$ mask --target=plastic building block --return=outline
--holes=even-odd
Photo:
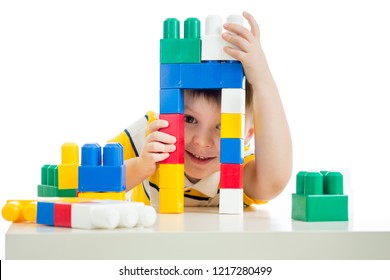
[[[160,40],[160,63],[200,63],[201,59],[201,47],[200,30],[201,28],[199,19],[193,18],[189,18],[184,21],[184,38],[180,40],[180,22],[174,18],[169,18],[164,21],[164,30],[163,39]]]
[[[245,115],[241,114],[223,113],[221,115],[221,128],[220,137],[223,138],[244,138],[245,120]]]
[[[217,15],[211,15],[206,18],[205,34],[202,38],[202,61],[227,60],[236,60],[230,56],[223,50],[225,46],[229,46],[235,48],[234,46],[222,39],[222,18]],[[242,25],[243,21],[242,17],[238,15],[231,15],[227,18],[226,22],[235,23]]]
[[[77,144],[73,143],[64,143],[61,148],[61,164],[58,165],[58,189],[78,189],[78,177],[79,155],[79,148]]]
[[[35,221],[39,224],[42,224],[54,226],[54,203],[56,202],[48,201],[38,201],[37,204],[37,220]]]
[[[189,64],[160,64],[160,89],[211,89],[234,88],[242,88],[244,75],[242,64],[238,62],[217,62],[213,63]]]
[[[67,227],[71,227],[71,220],[72,204],[68,202],[56,202],[54,205],[54,226]]]
[[[237,138],[221,138],[220,141],[220,162],[223,163],[229,163],[242,164],[244,161],[244,150],[243,139]]]
[[[160,114],[159,119],[165,120],[169,123],[168,127],[160,129],[159,131],[162,132],[169,134],[176,137],[177,138],[184,138],[184,115],[182,114]]]
[[[243,188],[243,170],[244,172],[243,164],[221,164],[220,173],[220,189],[234,189]]]
[[[348,221],[348,196],[343,194],[343,177],[340,172],[316,171],[304,172],[306,171],[300,171],[296,177],[296,193],[292,195],[292,219],[310,222],[337,221]]]
[[[36,201],[34,200],[8,200],[6,204],[3,206],[2,211],[2,215],[5,220],[13,222],[24,222],[28,221],[31,222],[35,222],[36,218]]]
[[[245,114],[245,90],[241,89],[222,89],[221,102],[221,113],[230,113]]]
[[[161,189],[184,189],[184,164],[160,164],[159,167],[159,181],[158,185],[161,192]]]
[[[184,188],[168,189],[161,189],[160,187],[159,194],[160,199],[159,204],[159,209],[160,213],[182,213],[184,210]]]
[[[160,164],[171,164],[175,163],[180,164],[184,164],[184,114],[160,114],[159,119],[168,120],[169,126],[160,130],[160,131],[171,135],[176,137],[176,144],[175,142],[176,150],[173,152],[171,152],[168,158],[160,162]]]
[[[81,166],[79,166],[79,192],[121,192],[126,190],[126,168],[123,161],[123,148],[121,144],[117,143],[109,143],[104,146],[103,151],[103,165],[101,159],[101,147],[96,143],[82,145],[82,159]]]
[[[126,200],[126,192],[124,191],[120,192],[80,192],[76,195],[80,198],[100,199],[118,200],[122,200],[122,201]]]
[[[184,112],[184,101],[183,90],[179,89],[161,89],[160,92],[160,114],[183,114]]]
[[[243,212],[243,191],[242,187],[237,189],[220,189],[220,196],[219,213],[222,214],[242,214]]]

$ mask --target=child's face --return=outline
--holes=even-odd
[[[220,105],[212,100],[208,100],[203,97],[196,97],[184,94],[184,115],[185,127],[184,125],[185,135],[184,144],[185,172],[187,176],[191,181],[195,182],[199,179],[204,178],[219,170],[220,166],[220,110]]]

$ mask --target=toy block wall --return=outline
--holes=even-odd
[[[170,123],[170,127],[160,130],[175,136],[178,140],[176,146],[176,151],[159,165],[159,213],[182,213],[184,205],[184,100],[184,89],[217,89],[222,90],[221,112],[221,155],[220,213],[238,214],[243,212],[243,148],[245,108],[245,92],[243,88],[244,73],[241,63],[224,53],[223,48],[228,45],[222,38],[222,18],[218,16],[209,16],[206,20],[206,34],[200,39],[201,28],[199,19],[191,18],[184,21],[184,39],[180,39],[180,23],[177,19],[169,18],[164,21],[164,32],[163,37],[160,41],[160,118],[165,119]],[[242,16],[229,16],[227,21],[242,24]],[[192,48],[184,48],[185,44],[191,44]]]
[[[47,164],[42,166],[41,171],[41,184],[38,185],[37,189],[38,193],[38,197],[76,197],[77,191],[77,185],[75,189],[60,189],[58,184],[59,172],[58,165],[51,165]]]
[[[125,200],[126,180],[126,166],[124,165],[123,154],[123,146],[119,143],[107,143],[103,148],[103,153],[101,146],[96,143],[85,143],[81,149],[81,164],[78,168],[78,197],[83,198],[108,199]]]
[[[296,193],[292,195],[292,219],[310,222],[339,221],[348,221],[348,196],[344,194],[343,185],[343,176],[340,172],[330,171],[300,171],[296,177]]]
[[[36,211],[36,222],[40,224],[52,226],[77,228],[80,229],[104,229],[127,228],[132,228],[136,226],[141,226],[148,227],[154,225],[156,218],[156,213],[153,207],[144,205],[143,203],[135,203],[123,201],[111,200],[61,200],[59,201],[38,201]]]

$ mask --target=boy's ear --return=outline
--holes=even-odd
[[[254,127],[251,127],[248,131],[245,137],[244,141],[244,145],[248,145],[252,138],[253,138],[254,134]]]

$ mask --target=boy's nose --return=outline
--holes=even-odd
[[[203,132],[204,133],[199,133],[194,136],[194,143],[202,147],[210,147],[214,146],[214,141],[212,137],[211,137],[209,133]]]

